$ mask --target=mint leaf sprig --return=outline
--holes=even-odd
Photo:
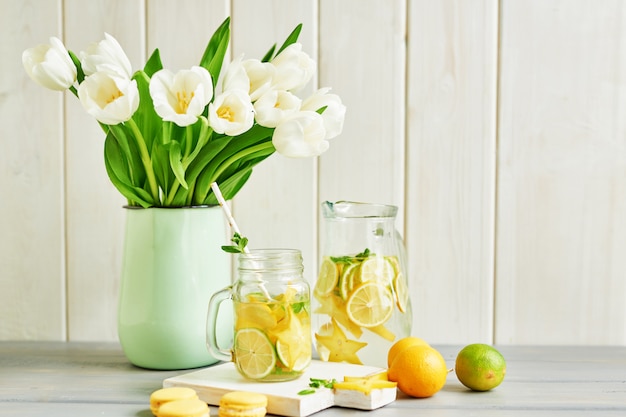
[[[371,256],[372,256],[376,255],[374,253],[370,252],[369,248],[365,248],[364,251],[353,256],[349,256],[333,257],[331,255],[331,260],[336,263],[351,263],[357,261],[357,262],[362,261],[366,259]]]
[[[238,233],[234,233],[234,234],[231,240],[235,245],[227,245],[221,246],[222,250],[228,253],[244,253],[246,247],[248,243],[248,238],[242,236]]]
[[[309,395],[315,393],[318,388],[325,388],[332,389],[335,383],[337,382],[335,378],[330,380],[326,379],[310,378],[309,388],[299,391],[297,395]]]

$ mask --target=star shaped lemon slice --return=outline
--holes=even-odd
[[[362,329],[351,321],[348,316],[343,305],[344,302],[338,297],[332,294],[325,297],[316,297],[320,303],[320,305],[314,312],[317,314],[323,314],[328,315],[345,327],[355,338],[360,338],[363,333]]]
[[[395,382],[378,380],[362,379],[357,381],[351,381],[337,382],[333,384],[333,389],[353,390],[362,392],[366,395],[370,395],[371,391],[375,389],[396,388],[398,384]]]
[[[367,345],[367,343],[347,339],[344,333],[334,319],[332,319],[332,335],[321,335],[316,333],[315,337],[318,343],[329,350],[328,361],[331,362],[345,362],[357,364],[362,364],[361,360],[357,356],[356,352]]]
[[[281,323],[278,327],[278,331],[275,332],[277,353],[282,363],[287,366],[289,370],[300,370],[310,362],[311,354],[311,344],[310,333],[306,332],[298,319],[293,312],[290,306],[288,305],[286,318]]]
[[[382,371],[377,373],[361,377],[349,376],[344,376],[344,382],[336,382],[332,387],[336,389],[351,390],[361,391],[366,395],[370,395],[371,391],[375,389],[395,388],[397,387],[397,383],[388,380],[387,371]]]

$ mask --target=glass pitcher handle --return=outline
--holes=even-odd
[[[209,303],[206,324],[206,343],[209,351],[214,358],[224,361],[232,361],[232,353],[230,349],[224,349],[219,346],[217,340],[217,335],[216,326],[219,308],[222,302],[228,299],[232,299],[232,287],[230,286],[219,291],[212,296]]]

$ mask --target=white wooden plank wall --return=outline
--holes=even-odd
[[[626,2],[615,0],[567,2],[533,1],[504,2],[502,9],[501,64],[498,171],[498,190],[496,298],[496,340],[505,343],[519,341],[530,342],[539,337],[546,343],[626,344],[626,124]]]
[[[301,43],[320,65],[313,87],[332,86],[349,108],[343,135],[333,140],[329,151],[317,160],[291,160],[275,155],[260,165],[233,204],[235,216],[254,247],[287,246],[303,249],[307,279],[315,276],[319,248],[319,204],[325,200],[347,199],[396,204],[400,209],[398,226],[407,239],[414,318],[413,333],[435,343],[626,344],[626,203],[626,4],[618,0],[299,0],[63,0],[0,0],[0,206],[0,340],[115,340],[117,296],[124,224],[124,201],[107,179],[102,158],[103,134],[73,96],[45,90],[28,79],[20,64],[21,51],[59,35],[76,52],[110,32],[122,43],[135,68],[142,66],[148,53],[159,46],[166,68],[181,69],[197,63],[212,32],[227,15],[233,16],[231,56],[259,57],[302,21]]]
[[[410,266],[412,297],[416,312],[414,325],[431,339],[451,343],[472,340],[491,341],[493,332],[494,244],[494,191],[495,177],[497,57],[498,5],[495,1],[422,1],[409,2],[407,114],[407,244],[410,249]]]

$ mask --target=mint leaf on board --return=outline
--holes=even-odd
[[[325,388],[332,389],[335,383],[337,382],[335,378],[330,380],[326,379],[310,378],[309,388],[300,391],[297,395],[307,395],[315,393],[318,388]]]

